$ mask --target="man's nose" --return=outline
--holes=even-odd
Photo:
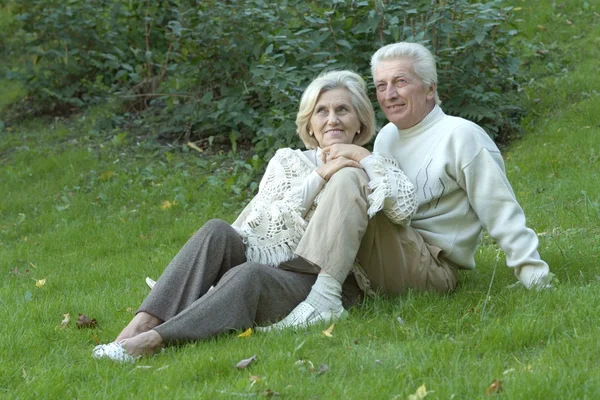
[[[398,95],[395,85],[388,85],[386,92],[386,99],[393,99],[397,97]]]

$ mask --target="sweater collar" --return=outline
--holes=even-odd
[[[430,113],[426,115],[424,119],[414,126],[410,128],[402,130],[398,128],[399,135],[403,137],[407,137],[419,135],[430,128],[435,124],[441,120],[445,115],[442,109],[436,104]]]

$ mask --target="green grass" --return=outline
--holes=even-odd
[[[497,247],[487,239],[477,254],[477,270],[461,274],[461,285],[451,296],[411,293],[393,300],[373,299],[352,311],[350,319],[336,324],[332,338],[324,337],[318,328],[299,333],[255,334],[248,338],[226,335],[204,342],[169,348],[162,354],[128,366],[92,360],[91,351],[97,340],[105,342],[113,339],[148,292],[142,279],[147,275],[157,277],[182,244],[205,221],[216,216],[232,221],[242,200],[228,191],[221,158],[208,158],[196,153],[171,152],[117,132],[97,133],[88,120],[32,122],[0,132],[0,376],[0,398],[14,399],[43,398],[210,398],[223,399],[266,396],[270,389],[289,399],[405,399],[425,383],[432,399],[486,399],[486,390],[495,379],[502,380],[503,392],[496,397],[515,399],[600,399],[597,303],[600,296],[600,113],[600,77],[597,73],[600,31],[599,7],[572,0],[562,6],[545,2],[517,1],[524,52],[531,59],[525,72],[535,78],[523,90],[529,112],[523,123],[525,135],[504,151],[508,174],[531,225],[540,235],[540,252],[557,277],[554,290],[539,292],[509,286],[516,281],[501,256],[496,262]],[[87,314],[99,322],[96,329],[76,329],[77,313]],[[235,363],[256,353],[259,360],[246,370],[236,370]],[[58,328],[65,312],[71,314],[71,323],[64,329]],[[45,286],[36,288],[36,280],[46,278]],[[161,207],[166,200],[177,203],[171,208]],[[535,52],[540,48],[552,49],[543,56]],[[0,105],[11,95],[1,92]],[[321,365],[328,365],[328,372],[318,374]]]

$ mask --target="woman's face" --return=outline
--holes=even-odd
[[[338,88],[321,93],[317,101],[311,117],[309,127],[319,144],[319,147],[324,148],[336,143],[351,144],[361,125],[358,115],[353,105],[351,92],[344,88]]]

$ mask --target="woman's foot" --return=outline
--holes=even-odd
[[[151,330],[162,323],[162,320],[148,313],[144,312],[140,312],[134,316],[134,317],[130,322],[121,332],[113,342],[120,342],[123,340],[132,338],[140,334],[147,332]]]
[[[142,333],[131,338],[120,342],[122,346],[129,355],[136,358],[153,354],[164,345],[163,340],[159,333],[154,330],[149,330],[149,331]]]
[[[163,341],[161,336],[155,330],[150,330],[129,339],[123,340],[119,342],[113,342],[95,347],[92,354],[93,358],[100,359],[106,358],[118,362],[128,362],[132,363],[143,356],[151,355],[155,353],[159,348],[163,347]]]

